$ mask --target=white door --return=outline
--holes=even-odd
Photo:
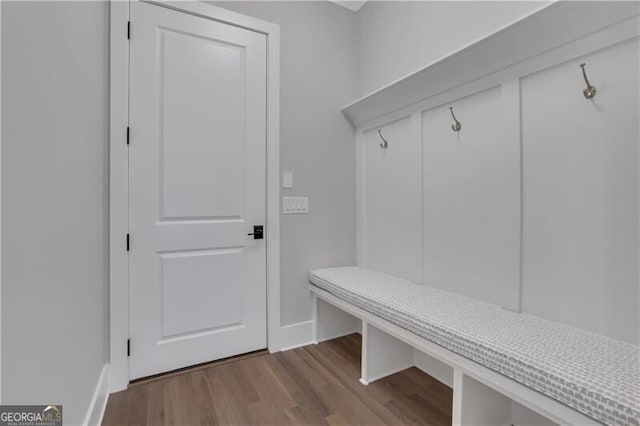
[[[258,33],[154,5],[131,2],[130,78],[130,329],[131,346],[130,378],[134,379],[266,347],[266,261],[265,242],[250,235],[254,226],[265,224],[266,36]]]

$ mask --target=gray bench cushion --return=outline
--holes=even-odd
[[[510,312],[497,306],[388,275],[354,267],[339,267],[310,271],[310,280],[312,284],[356,306],[534,389],[602,423],[614,425],[640,425],[640,350],[637,346],[529,315]]]

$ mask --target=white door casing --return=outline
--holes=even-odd
[[[266,258],[265,241],[252,239],[253,225],[265,225],[266,85],[266,38],[263,34],[149,4],[134,2],[131,6],[131,20],[136,24],[130,45],[130,113],[131,139],[129,159],[130,263],[130,334],[131,342],[130,379],[138,378],[266,347]]]

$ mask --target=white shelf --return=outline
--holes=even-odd
[[[558,47],[562,46],[623,21],[631,19],[640,14],[640,7],[638,2],[624,2],[613,7],[605,2],[553,2],[518,21],[411,74],[359,99],[343,108],[342,111],[355,127],[359,127],[377,118],[421,102],[458,87],[498,72],[506,70],[521,62]]]

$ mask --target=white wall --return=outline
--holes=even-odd
[[[106,263],[108,108],[108,6],[103,3],[2,2],[2,284],[2,403],[64,403],[67,422],[81,422],[106,355],[105,289]],[[369,2],[356,14],[328,2],[214,2],[220,6],[281,25],[281,168],[295,172],[294,189],[282,189],[283,195],[309,195],[310,215],[282,216],[281,279],[283,326],[310,319],[307,272],[314,267],[355,263],[355,157],[354,132],[339,109],[362,94],[375,90],[541,7],[541,3],[509,2]]]
[[[4,404],[63,404],[65,424],[78,424],[82,422],[106,358],[108,344],[106,340],[106,262],[108,110],[108,4],[101,2],[6,2],[2,1],[2,365],[2,395]]]
[[[369,1],[357,12],[359,85],[358,90],[359,96],[363,96],[413,72],[463,47],[488,35],[543,6],[545,2],[503,1],[492,2],[484,1]]]
[[[368,268],[411,278],[415,254],[422,254],[422,283],[635,344],[639,343],[640,323],[638,257],[639,140],[638,63],[638,21],[627,19],[637,13],[637,4],[625,3],[576,2],[556,5],[511,32],[455,57],[449,64],[485,67],[485,61],[502,61],[507,50],[522,52],[515,65],[462,82],[436,80],[412,79],[372,98],[383,106],[391,103],[386,116],[364,117],[356,138],[361,168],[362,221],[366,230],[374,223],[381,238],[370,238],[365,231],[360,243],[359,262]],[[539,33],[543,22],[564,22],[568,14],[579,14],[590,27],[573,36],[579,39],[552,40],[555,45],[522,50]],[[584,62],[597,94],[593,100],[583,98],[585,85],[579,65]],[[463,129],[454,133],[449,106],[453,106]],[[381,151],[377,129],[389,136],[389,148]],[[423,230],[422,247],[406,230]],[[545,35],[563,38],[566,30],[557,26]],[[362,110],[350,113],[355,117],[371,105],[371,101],[360,103]],[[421,132],[412,131],[416,118],[421,119]],[[414,96],[425,93],[423,100],[416,103]],[[421,215],[415,201],[423,201]],[[415,161],[422,151],[422,163]]]
[[[355,15],[350,11],[329,2],[215,2],[216,5],[278,24],[281,28],[281,169],[294,171],[294,189],[281,189],[282,195],[310,196],[310,213],[306,215],[282,215],[281,220],[281,324],[286,325],[309,320],[311,311],[308,287],[308,271],[314,268],[355,263],[355,162],[354,131],[340,111],[341,107],[355,98],[356,77],[355,40]]]

